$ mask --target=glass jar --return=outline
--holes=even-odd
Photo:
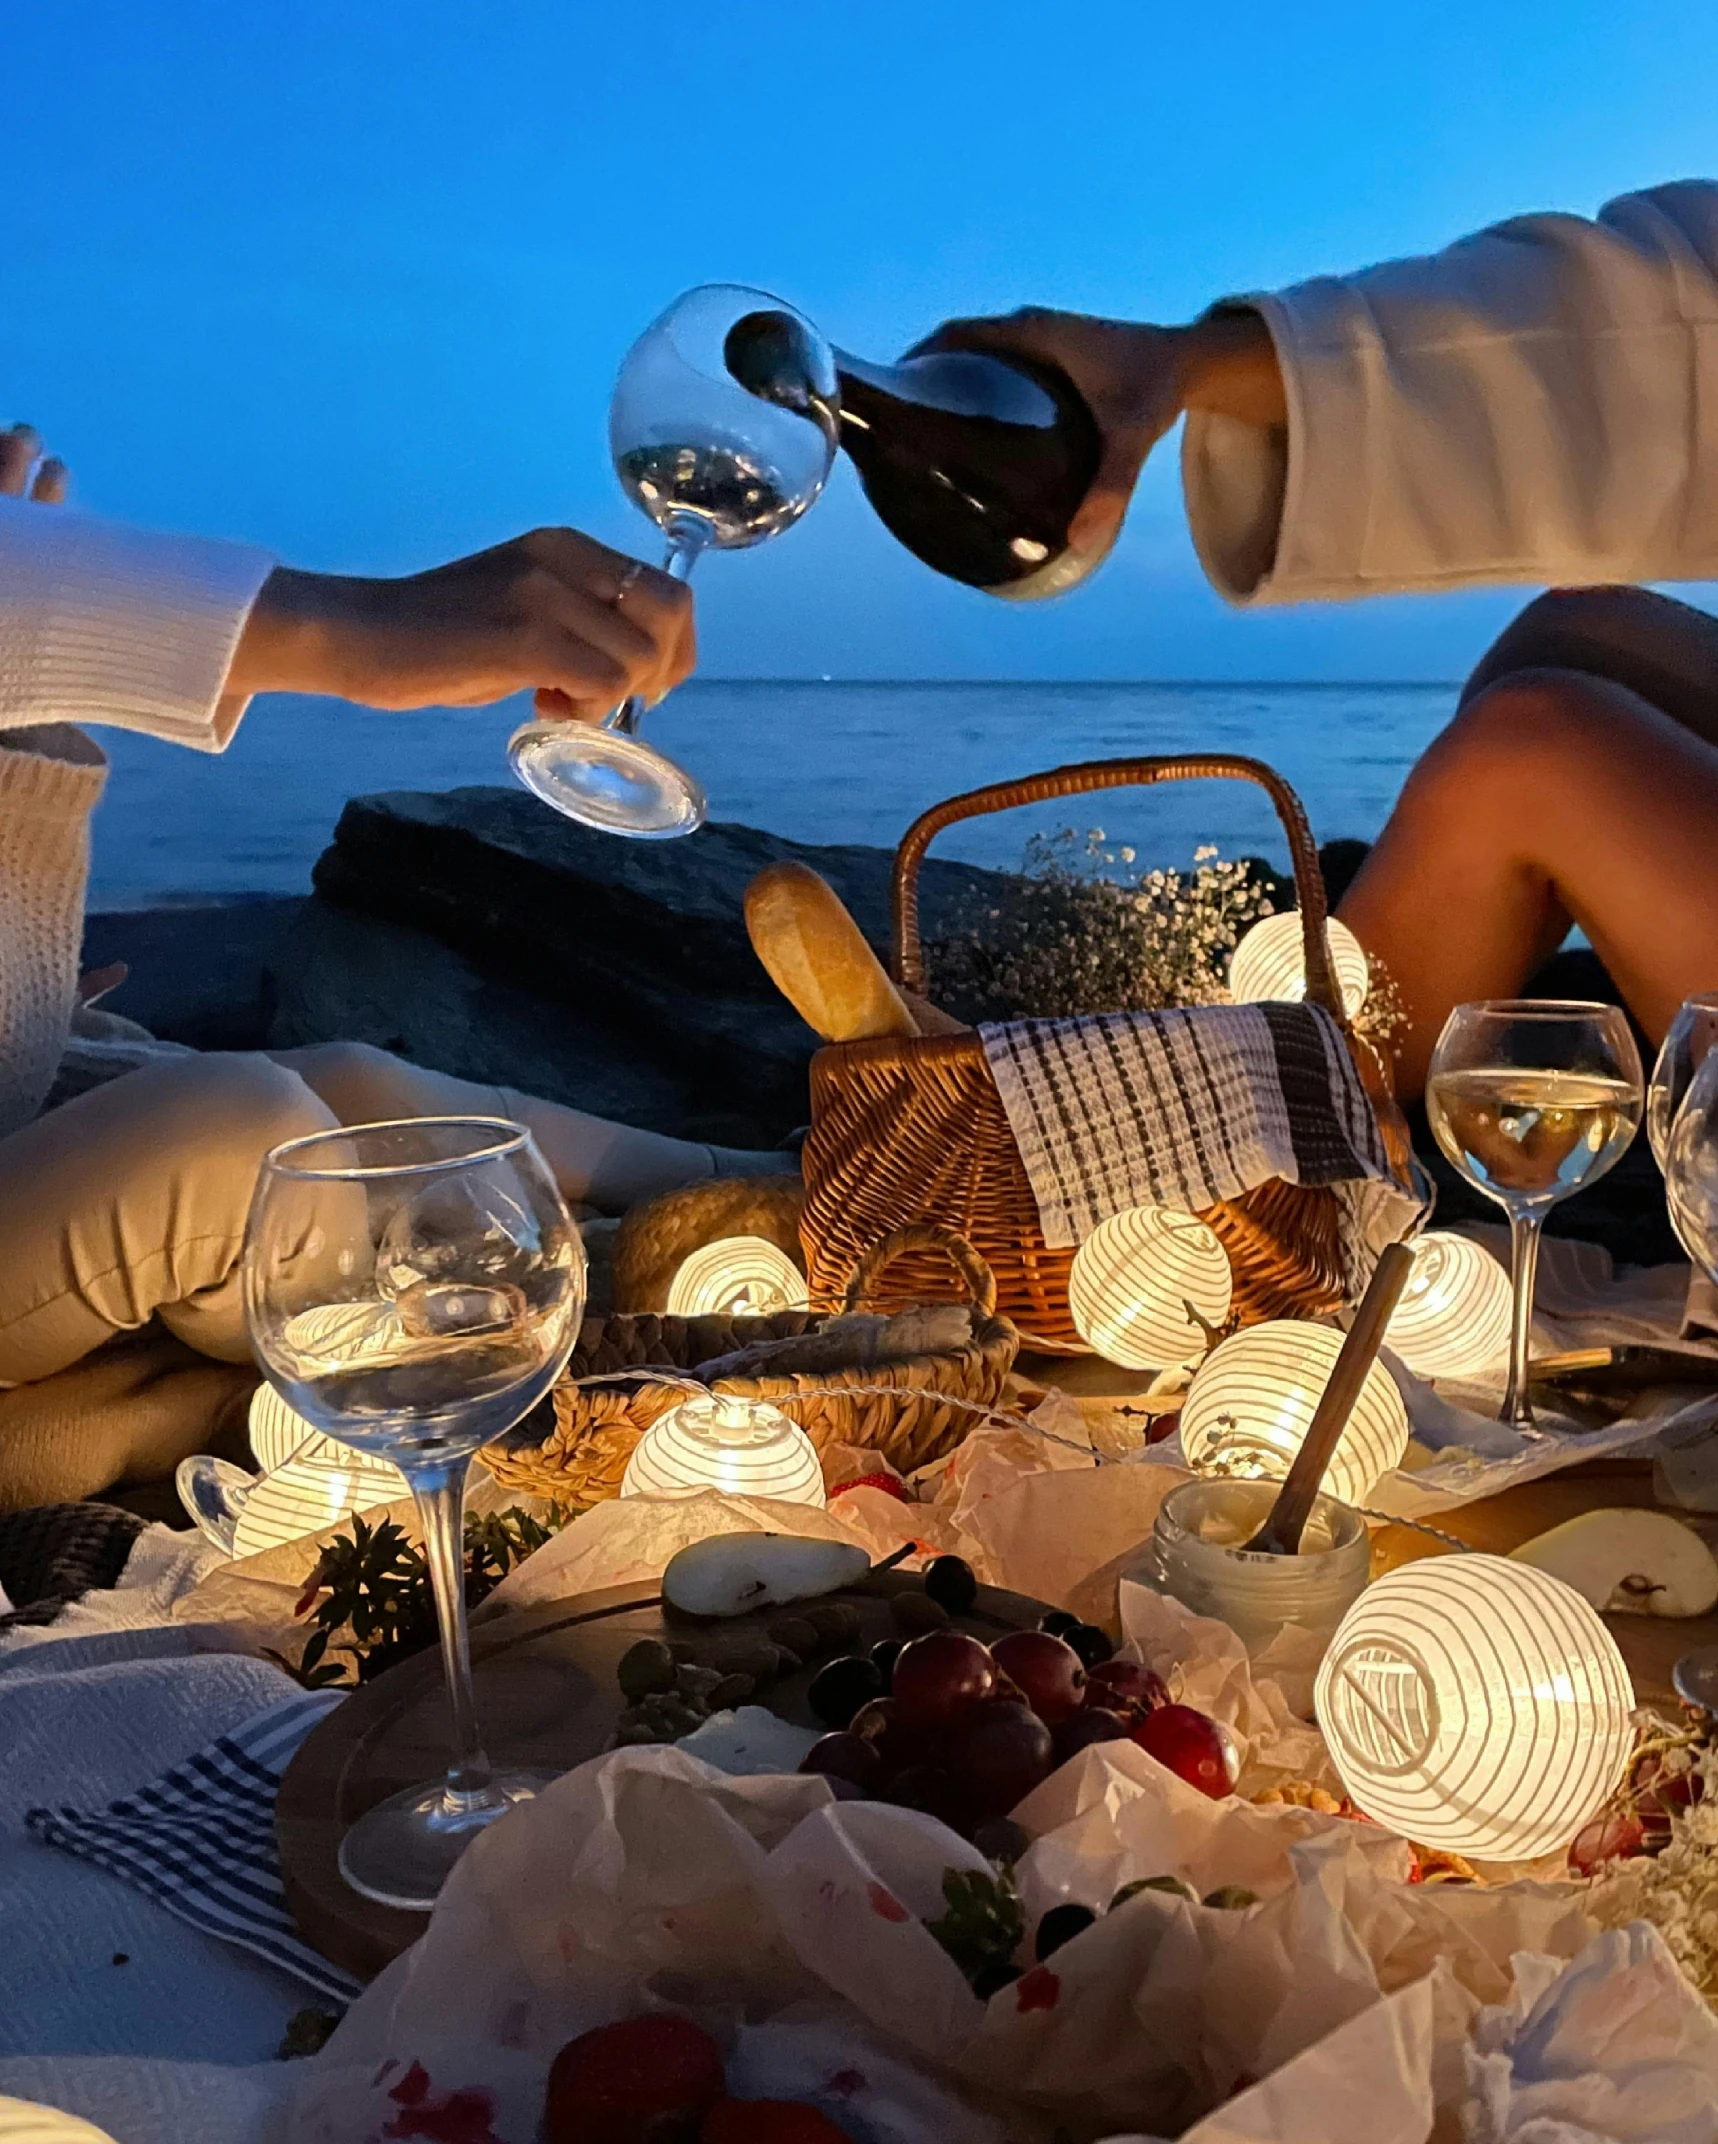
[[[1243,1545],[1261,1529],[1282,1487],[1276,1480],[1199,1479],[1181,1485],[1164,1498],[1145,1554],[1124,1574],[1177,1600],[1192,1613],[1228,1622],[1249,1649],[1259,1649],[1287,1623],[1303,1627],[1328,1640],[1370,1576],[1370,1538],[1364,1521],[1356,1510],[1329,1497],[1317,1497],[1303,1535],[1302,1553],[1288,1557],[1249,1551]]]

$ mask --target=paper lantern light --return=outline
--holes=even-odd
[[[714,1490],[823,1507],[826,1501],[821,1465],[810,1438],[780,1410],[766,1402],[713,1392],[684,1401],[659,1418],[640,1439],[625,1470],[620,1494],[671,1496]]]
[[[806,1280],[790,1258],[776,1245],[760,1237],[745,1235],[720,1239],[693,1252],[680,1265],[669,1288],[667,1311],[676,1316],[718,1315],[760,1316],[809,1307]]]
[[[1222,1326],[1230,1313],[1233,1277],[1227,1252],[1213,1230],[1195,1215],[1148,1205],[1127,1209],[1106,1219],[1091,1233],[1074,1259],[1069,1282],[1069,1301],[1074,1323],[1082,1338],[1105,1360],[1134,1370],[1154,1369],[1184,1361],[1203,1349],[1207,1335],[1187,1307],[1212,1326]]]
[[[76,2116],[52,2107],[9,2097],[0,2098],[0,2144],[115,2144],[111,2135]]]
[[[1508,1276],[1499,1262],[1470,1238],[1435,1230],[1420,1237],[1414,1247],[1414,1265],[1387,1332],[1387,1344],[1415,1374],[1431,1378],[1475,1376],[1507,1355],[1512,1320],[1512,1294]]]
[[[1568,1584],[1528,1565],[1486,1555],[1462,1554],[1403,1565],[1373,1583],[1340,1623],[1316,1678],[1315,1703],[1319,1724],[1348,1794],[1367,1815],[1417,1843],[1485,1860],[1526,1861],[1564,1848],[1618,1787],[1633,1749],[1633,1693],[1624,1661],[1596,1611]]]
[[[258,1553],[338,1524],[353,1513],[407,1498],[411,1492],[399,1470],[387,1461],[362,1453],[314,1429],[266,1384],[252,1398],[249,1423],[251,1447],[265,1473],[239,1504],[233,1536],[233,1555],[240,1557]]]
[[[1181,1412],[1180,1436],[1185,1462],[1196,1474],[1281,1479],[1301,1445],[1342,1344],[1343,1335],[1332,1328],[1294,1321],[1275,1321],[1249,1327],[1221,1341],[1196,1372]],[[1322,1492],[1348,1504],[1362,1504],[1380,1478],[1400,1462],[1409,1438],[1409,1423],[1400,1392],[1386,1368],[1374,1362],[1325,1475]]]
[[[1265,917],[1245,932],[1232,955],[1229,973],[1229,990],[1236,1003],[1304,999],[1306,986],[1302,921],[1299,910],[1286,910]],[[1332,918],[1327,924],[1329,950],[1344,1007],[1351,1018],[1363,1007],[1370,983],[1367,956],[1350,929]]]

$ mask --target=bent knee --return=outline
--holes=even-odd
[[[280,1061],[314,1093],[341,1124],[350,1125],[386,1121],[421,1113],[414,1069],[378,1046],[357,1041],[335,1040],[280,1053]]]
[[[122,1108],[136,1138],[158,1150],[194,1149],[198,1155],[254,1165],[272,1148],[286,1141],[333,1128],[334,1118],[300,1077],[263,1054],[248,1053],[201,1053],[134,1072],[105,1091],[115,1108]]]
[[[1600,681],[1557,670],[1521,670],[1477,692],[1438,737],[1411,773],[1403,799],[1425,803],[1457,798],[1469,809],[1488,796],[1503,802],[1524,790],[1537,794],[1543,782],[1576,776],[1589,780],[1619,753],[1627,751],[1639,708],[1630,695]]]

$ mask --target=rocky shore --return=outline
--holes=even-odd
[[[396,792],[351,800],[314,872],[312,893],[89,917],[84,965],[127,961],[131,975],[106,1002],[160,1033],[209,1050],[288,1046],[348,1037],[478,1081],[506,1084],[649,1128],[741,1146],[771,1147],[808,1120],[807,1070],[817,1039],[775,992],[745,937],[743,889],[765,863],[795,856],[831,881],[878,952],[888,957],[891,852],[870,847],[803,845],[741,825],[712,824],[681,842],[632,843],[585,831],[512,788],[475,787],[434,794]],[[1661,1182],[1642,1139],[1606,1181],[1555,1212],[1553,1228],[1607,1243],[1621,1260],[1647,1263],[1678,1255],[1664,1216]],[[926,930],[998,882],[998,874],[933,858],[920,880]],[[1534,984],[1539,995],[1617,997],[1591,953],[1563,952]],[[1416,1141],[1440,1183],[1439,1218],[1497,1217],[1437,1156],[1421,1121]],[[1325,851],[1326,876],[1336,897],[1365,850],[1346,841]]]

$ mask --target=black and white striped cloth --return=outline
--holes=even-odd
[[[362,1985],[302,1942],[286,1904],[274,1831],[275,1803],[287,1764],[313,1728],[340,1699],[340,1692],[317,1692],[285,1700],[207,1745],[142,1789],[95,1811],[37,1808],[26,1813],[26,1827],[38,1840],[95,1864],[150,1896],[175,1916],[211,1936],[236,1945],[288,1972],[337,2005],[353,2001]]]
[[[1377,1123],[1341,1030],[1324,1010],[1287,1001],[986,1025],[980,1035],[1034,1195],[1047,1246],[1076,1247],[1108,1216],[1132,1206],[1160,1205],[1196,1213],[1274,1179],[1339,1189],[1355,1223],[1356,1281],[1362,1287],[1376,1249],[1409,1226],[1419,1207],[1393,1180]]]

